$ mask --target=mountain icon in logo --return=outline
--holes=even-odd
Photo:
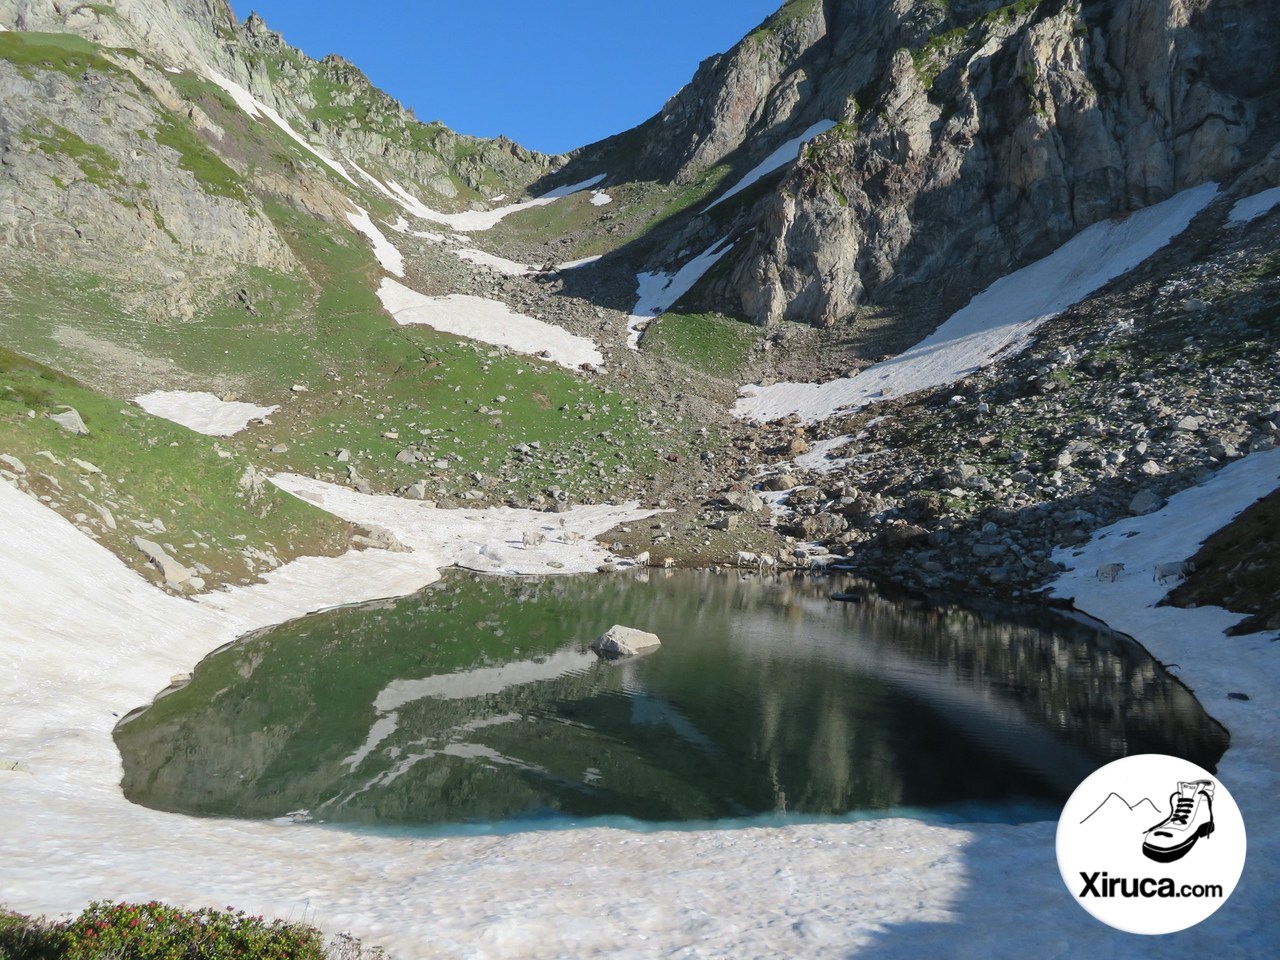
[[[1080,823],[1104,824],[1127,824],[1131,821],[1142,823],[1139,832],[1145,832],[1148,825],[1161,817],[1161,811],[1148,797],[1132,803],[1117,793],[1111,792],[1102,803],[1083,819]]]

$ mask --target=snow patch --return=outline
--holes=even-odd
[[[462,248],[454,251],[455,255],[460,259],[468,262],[489,267],[507,276],[527,276],[537,272],[534,267],[516,262],[487,252],[472,248]]]
[[[401,325],[424,324],[441,331],[508,348],[520,353],[532,355],[545,354],[553,361],[574,371],[584,364],[604,366],[604,358],[596,344],[554,325],[516,312],[500,302],[472,295],[454,294],[442,297],[428,297],[385,277],[377,293],[383,305]]]
[[[594,206],[602,206],[607,205],[613,202],[613,198],[608,194],[602,191],[593,191],[589,202]]]
[[[288,122],[277,111],[258,100],[243,87],[226,77],[206,65],[203,69],[207,78],[227,92],[242,110],[252,117],[268,119],[302,147],[331,168],[354,186],[358,186],[342,164],[325,155],[300,136]]]
[[[1209,183],[1182,192],[1167,200],[1133,214],[1121,222],[1102,221],[1085,229],[1050,255],[995,282],[949,318],[932,335],[895,358],[864,368],[858,375],[821,384],[784,382],[768,386],[748,385],[732,410],[736,417],[764,422],[792,414],[811,424],[841,411],[855,410],[881,399],[897,397],[957,381],[1003,356],[1023,351],[1040,325],[1119,276],[1136,267],[1181,232],[1217,194],[1217,184]]]
[[[836,121],[824,120],[814,124],[798,137],[792,139],[781,145],[730,189],[703,209],[704,213],[748,188],[769,174],[793,162],[798,158],[805,143],[820,134],[836,126]]]
[[[388,185],[408,212],[419,218],[444,225],[463,233],[485,231],[491,229],[507,217],[521,211],[547,205],[559,199],[589,188],[602,181],[607,175],[601,174],[582,182],[558,188],[539,197],[484,211],[466,211],[458,213],[444,213],[431,209],[392,180]]]
[[[1243,224],[1266,214],[1280,202],[1280,187],[1273,187],[1243,199],[1234,204],[1228,216],[1228,224]]]
[[[397,248],[382,234],[365,209],[356,206],[357,213],[347,213],[347,217],[352,226],[363,234],[371,241],[377,260],[384,269],[395,276],[404,277],[404,260]]]
[[[679,269],[676,273],[648,272],[638,274],[638,300],[629,318],[627,346],[631,349],[637,349],[644,329],[653,317],[667,310],[682,297],[724,256],[733,248],[734,244],[726,238],[717,242]]]
[[[278,405],[261,406],[239,401],[224,401],[212,393],[189,391],[156,391],[133,398],[135,402],[148,413],[181,425],[201,434],[218,437],[232,435],[246,428],[251,421],[268,416],[278,409]]]

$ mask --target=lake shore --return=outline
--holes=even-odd
[[[1172,663],[1234,740],[1218,772],[1241,806],[1251,843],[1244,875],[1232,899],[1207,922],[1170,938],[1138,938],[1103,927],[1070,902],[1053,862],[1054,823],[935,825],[905,818],[736,830],[635,832],[601,828],[494,836],[418,839],[369,836],[310,826],[191,818],[148,811],[123,800],[111,730],[119,715],[149,698],[206,653],[246,631],[321,606],[353,601],[376,585],[383,596],[409,592],[427,583],[427,550],[403,555],[368,550],[321,571],[305,560],[278,570],[265,586],[223,595],[218,607],[165,596],[55,514],[7,486],[0,486],[0,518],[8,549],[0,580],[6,615],[0,633],[7,705],[0,749],[0,802],[18,827],[0,839],[0,889],[7,906],[28,912],[72,912],[91,899],[160,899],[193,906],[225,903],[352,933],[400,957],[715,956],[719,955],[916,957],[935,949],[962,956],[1084,955],[1198,957],[1229,944],[1238,956],[1274,956],[1273,916],[1280,873],[1280,820],[1270,799],[1278,785],[1279,674],[1272,634],[1222,637],[1239,616],[1214,609],[1148,608],[1141,564],[1190,555],[1202,526],[1221,523],[1278,484],[1280,454],[1253,455],[1174,499],[1160,513],[1124,522],[1140,532],[1101,530],[1070,564],[1056,591]],[[431,543],[433,561],[492,569],[525,565],[513,510],[496,520],[473,520],[488,511],[448,511]],[[599,558],[589,540],[635,513],[603,507],[552,517],[583,536],[582,555],[559,570],[593,570]],[[1125,552],[1132,577],[1112,583],[1095,576],[1097,561]],[[426,542],[411,523],[383,523],[412,548]],[[320,497],[327,510],[352,493],[309,488],[310,481],[293,487]],[[519,572],[553,572],[542,556]],[[551,515],[533,514],[521,521],[535,528]]]

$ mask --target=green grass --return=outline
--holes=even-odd
[[[131,543],[134,534],[175,544],[179,559],[188,566],[200,561],[213,571],[206,579],[213,583],[245,580],[251,573],[239,554],[245,545],[272,552],[283,559],[303,553],[334,552],[346,543],[346,525],[308,504],[267,486],[259,496],[248,497],[238,485],[250,461],[222,444],[89,389],[44,365],[0,348],[0,451],[18,457],[27,467],[32,491],[49,497],[48,505],[85,527],[134,567],[151,575],[145,560]],[[47,417],[64,405],[77,409],[91,433],[75,436]],[[150,524],[159,517],[168,532],[146,533],[133,522]],[[109,508],[117,528],[101,521],[98,506]],[[75,457],[102,470],[95,474],[74,463]]]
[[[314,472],[344,480],[346,470],[329,455],[337,449],[349,449],[358,471],[378,489],[387,491],[426,477],[435,496],[452,497],[476,486],[471,472],[503,478],[494,495],[523,497],[553,485],[592,498],[629,491],[635,474],[652,462],[656,438],[637,421],[638,403],[544,361],[513,355],[424,327],[399,328],[383,312],[374,292],[380,273],[365,240],[350,233],[326,230],[281,204],[266,207],[319,289],[294,288],[283,303],[268,331],[256,321],[244,320],[243,348],[228,345],[221,361],[257,383],[273,377],[278,391],[297,381],[310,387],[310,392],[291,399],[268,427],[243,440],[242,450],[270,468]],[[538,441],[543,451],[516,471],[511,446]],[[417,443],[430,462],[405,464],[396,461],[397,452]],[[290,447],[285,455],[268,452],[277,441]],[[433,461],[450,459],[449,470],[435,470]],[[567,466],[553,463],[557,450],[567,456]],[[221,336],[217,344],[234,344],[235,336]]]
[[[172,148],[179,154],[178,166],[192,174],[208,195],[225,197],[243,203],[249,202],[242,178],[203,142],[190,124],[185,121],[176,121],[171,117],[164,117],[154,130],[154,138],[157,143]]]
[[[704,373],[724,379],[732,379],[746,364],[753,348],[763,334],[762,329],[716,314],[693,314],[665,313],[653,321],[647,329],[642,342],[642,349],[657,356],[684,364]]]
[[[118,16],[118,13],[112,5],[104,3],[86,3],[76,7],[76,11],[87,9],[92,11],[102,16]]]
[[[50,122],[44,130],[27,129],[22,132],[21,139],[26,143],[35,145],[49,157],[66,156],[74,161],[87,181],[103,189],[108,189],[113,186],[123,185],[119,162],[100,146],[89,142],[65,128]]]
[[[15,64],[24,76],[31,78],[35,69],[59,71],[76,77],[88,70],[128,77],[138,89],[142,89],[140,82],[103,56],[101,47],[73,34],[65,33],[46,33],[23,31],[7,31],[0,34],[0,58]]]

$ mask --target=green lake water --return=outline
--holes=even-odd
[[[1228,742],[1190,693],[1129,640],[1043,609],[946,605],[887,595],[848,579],[677,571],[621,576],[496,579],[456,571],[416,596],[319,613],[242,639],[205,659],[188,684],[127,717],[117,729],[127,797],[146,806],[201,815],[301,819],[362,826],[426,827],[452,824],[561,823],[599,817],[668,822],[977,806],[1012,819],[1059,804],[1097,766],[1128,753],[1177,754],[1212,769]],[[613,661],[596,658],[587,644],[615,623],[658,633],[663,647],[641,657]],[[835,591],[854,591],[861,603],[833,602]]]

